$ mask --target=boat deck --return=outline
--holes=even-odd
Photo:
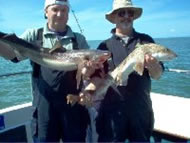
[[[190,106],[190,98],[186,98],[174,96],[159,94],[155,93],[151,93],[151,97],[153,105],[153,108],[155,116],[155,124],[154,126],[156,131],[161,133],[168,134],[168,136],[172,136],[180,138],[183,140],[184,139],[190,140],[190,116],[189,112]]]
[[[153,101],[153,107],[155,115],[155,127],[153,136],[155,140],[155,142],[160,141],[158,142],[162,142],[163,139],[174,142],[185,142],[190,141],[190,116],[189,112],[190,106],[190,98],[185,98],[173,96],[159,94],[155,93],[151,93],[152,103]],[[31,114],[32,106],[31,102],[26,104],[20,105],[0,110],[0,142],[27,142],[32,142],[30,126]],[[21,131],[25,131],[25,133],[19,133],[22,137],[17,137],[9,134],[13,133],[11,134],[18,133],[18,128]],[[24,135],[27,137],[23,137]]]

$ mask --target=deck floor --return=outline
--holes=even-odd
[[[186,98],[174,96],[159,94],[155,93],[151,93],[152,102],[153,104],[153,108],[155,116],[155,129],[172,134],[188,138],[190,139],[190,98]]]
[[[186,98],[174,96],[166,95],[155,93],[151,93],[151,97],[153,105],[154,115],[155,113],[155,130],[156,130],[173,135],[185,138],[189,140],[190,140],[190,112],[189,114],[190,106],[190,98]],[[27,104],[20,105],[0,110],[0,114],[4,116],[5,120],[5,125],[6,129],[11,128],[15,126],[26,122],[27,123],[31,118],[31,112],[30,114],[31,108],[31,103],[27,103]],[[26,116],[23,116],[23,112],[24,114]],[[18,117],[16,118],[11,118],[13,117]],[[3,130],[0,131],[1,133]]]

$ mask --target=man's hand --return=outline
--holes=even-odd
[[[150,55],[146,54],[145,57],[145,68],[147,68],[151,77],[154,79],[159,79],[163,71],[162,67],[157,59],[153,57]]]
[[[79,94],[80,99],[78,103],[82,105],[87,107],[87,108],[92,106],[93,102],[92,104],[93,100],[92,102],[92,94],[91,96],[90,92],[84,92],[86,91],[82,92]]]
[[[89,80],[91,76],[95,73],[95,71],[99,69],[100,70],[103,72],[103,66],[104,68],[103,63],[99,63],[91,61],[86,61],[84,65],[84,68],[82,70],[83,79],[85,80]]]
[[[67,104],[71,104],[71,106],[73,106],[77,103],[84,106],[89,107],[93,106],[92,105],[92,94],[91,96],[90,92],[86,91],[84,91],[80,93],[79,96],[71,94],[68,94],[66,98],[67,98]]]

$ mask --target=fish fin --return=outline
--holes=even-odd
[[[120,86],[127,86],[128,82],[128,76],[124,78],[126,79],[124,80],[122,79],[120,83]]]
[[[82,70],[84,66],[84,63],[83,62],[79,62],[76,75],[77,85],[77,89],[79,89],[80,81],[81,83],[82,74]]]
[[[139,42],[138,42],[135,47],[137,48],[141,46],[142,44]]]
[[[144,62],[137,62],[134,67],[134,69],[138,74],[142,76],[144,71]]]
[[[99,63],[103,63],[107,61],[109,59],[107,58],[111,56],[109,54],[108,56],[104,56],[100,57],[99,58],[97,62]]]
[[[13,42],[14,42],[19,39],[16,35],[17,34],[12,33],[14,34],[4,34],[1,38],[5,40],[7,40]]]
[[[79,103],[80,97],[76,95],[68,94],[66,98],[67,98],[67,104],[71,104],[71,106],[74,106],[78,101]]]
[[[117,76],[115,81],[116,83],[116,85],[122,86],[126,86],[128,82],[128,76],[127,76],[124,78],[122,73],[120,71]],[[123,80],[124,79],[126,80]]]
[[[56,42],[53,47],[53,48],[49,50],[49,53],[52,54],[56,52],[62,52],[60,53],[66,52],[66,51],[65,47],[64,49],[60,41],[56,41]]]
[[[122,73],[120,72],[118,72],[116,77],[115,81],[117,85],[121,85],[122,83]]]

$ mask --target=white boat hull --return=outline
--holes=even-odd
[[[190,116],[189,112],[190,106],[190,98],[186,98],[153,93],[151,93],[151,95],[155,117],[155,132],[163,135],[167,135],[166,138],[167,140],[167,136],[171,136],[180,141],[186,140],[190,140]],[[26,141],[30,143],[34,142],[32,140],[30,124],[32,115],[32,103],[27,103],[25,104],[24,104],[0,110],[0,142],[2,142],[1,134],[3,134],[19,127],[25,127],[25,132],[27,133],[19,133],[21,137],[25,135]],[[4,140],[7,141],[13,141],[10,139],[15,137],[14,136],[10,136],[8,140]],[[19,142],[21,141],[20,139]]]

